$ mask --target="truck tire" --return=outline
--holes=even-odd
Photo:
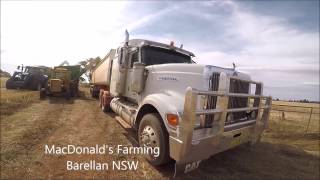
[[[97,98],[98,97],[99,99],[99,91],[98,94],[95,90],[94,92],[94,88],[90,87],[90,93],[92,98]]]
[[[93,99],[94,98],[98,98],[99,96],[99,91],[93,91],[92,94]]]
[[[153,154],[146,155],[147,160],[152,164],[152,165],[157,166],[165,164],[170,161],[169,152],[169,136],[167,131],[163,123],[162,124],[162,119],[160,115],[157,113],[152,113],[144,115],[139,125],[138,134],[139,146],[143,147],[146,145],[148,147],[159,147],[160,151],[159,150],[159,155],[158,157],[151,155]]]
[[[12,80],[8,79],[6,82],[6,89],[14,89],[14,88],[12,84],[13,84]]]
[[[70,85],[70,97],[74,97],[75,95],[75,89],[74,85]]]
[[[36,87],[36,90],[39,91],[41,90],[42,86],[43,85],[39,82]]]
[[[40,91],[41,87],[41,84],[40,79],[39,81],[35,75],[28,75],[26,78],[25,83],[26,83],[24,87],[24,88],[29,89],[35,91]]]
[[[110,103],[112,99],[112,97],[111,97],[109,92],[108,91],[100,90],[99,99],[100,102],[100,106],[103,112],[111,112],[112,110],[110,106]]]
[[[106,113],[108,112],[112,112],[111,111],[110,105],[105,105],[101,107],[102,111]]]
[[[41,88],[39,92],[40,94],[40,99],[45,99],[46,95],[46,91],[43,87],[42,90]]]
[[[92,98],[99,98],[100,89],[99,89],[96,87],[90,87],[90,93]]]
[[[71,96],[71,94],[70,90],[68,90],[65,92],[65,96],[66,100],[69,100]]]
[[[110,104],[106,103],[105,102],[104,97],[102,97],[101,102],[101,110],[106,113],[109,112],[113,111],[112,110],[110,106]]]
[[[70,91],[71,97],[78,97],[78,84],[76,83],[71,83],[70,86]]]

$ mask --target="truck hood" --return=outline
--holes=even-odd
[[[169,72],[177,72],[194,73],[198,73],[202,74],[204,69],[205,65],[193,64],[180,64],[176,63],[178,64],[169,64],[151,65],[146,67],[149,71],[156,72],[164,71]]]
[[[242,73],[230,68],[224,68],[210,65],[192,64],[177,64],[171,63],[173,64],[164,64],[147,66],[146,69],[147,69],[151,72],[159,72],[178,73],[197,74],[201,74],[205,77],[211,76],[210,75],[214,72],[223,72],[231,76],[236,74],[238,76],[243,79],[250,80],[251,80],[250,76],[246,74]]]
[[[159,103],[159,101],[163,101],[164,106],[166,106],[167,110],[171,108],[170,112],[183,112],[186,89],[190,87],[200,90],[207,91],[209,88],[209,80],[213,73],[219,73],[224,72],[229,76],[233,76],[236,74],[240,78],[246,80],[250,80],[249,76],[243,73],[238,72],[232,69],[218,67],[209,65],[189,64],[163,64],[159,65],[153,65],[145,67],[149,71],[145,89],[143,96],[153,96],[157,97],[155,102]]]

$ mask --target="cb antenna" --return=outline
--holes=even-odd
[[[234,72],[236,70],[236,66],[235,62],[232,63],[233,67]]]
[[[238,74],[236,70],[236,66],[235,62],[232,63],[233,67],[233,72],[234,70],[233,75],[233,76],[237,76]]]
[[[125,33],[125,42],[126,46],[128,46],[129,38],[129,34],[126,28]]]

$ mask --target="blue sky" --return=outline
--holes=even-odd
[[[281,1],[168,1],[124,1],[120,2],[82,1],[52,2],[48,1],[10,2],[1,0],[1,68],[12,72],[13,68],[19,64],[43,65],[54,66],[65,60],[75,63],[90,57],[104,56],[110,48],[118,46],[124,39],[124,30],[128,28],[131,38],[143,38],[168,43],[173,39],[177,45],[183,44],[185,49],[192,51],[197,55],[194,60],[198,63],[229,67],[235,62],[238,70],[250,74],[253,79],[263,81],[265,86],[265,94],[284,99],[304,99],[319,100],[319,1],[296,1],[285,0]]]

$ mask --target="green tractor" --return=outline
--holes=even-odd
[[[55,67],[51,70],[51,74],[45,87],[40,90],[40,98],[42,99],[46,97],[48,95],[62,95],[66,97],[67,100],[71,97],[77,96],[78,94],[79,80],[81,74],[80,73],[80,65],[75,65],[77,66],[61,66]]]

